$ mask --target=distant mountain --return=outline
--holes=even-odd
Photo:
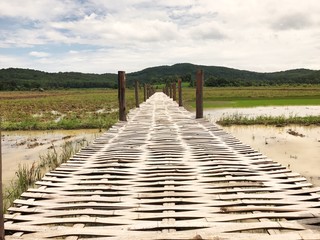
[[[190,73],[193,79],[197,70],[198,69],[203,69],[206,77],[212,77],[210,76],[229,78],[235,77],[236,78],[256,78],[264,74],[254,72],[239,70],[231,68],[224,67],[212,66],[196,65],[188,63],[180,63],[170,66],[162,66],[147,68],[143,70],[138,72],[130,73],[130,78],[138,78],[142,79],[159,78],[164,78],[170,76],[183,76]]]
[[[194,80],[197,69],[203,69],[205,78],[207,85],[216,86],[249,86],[254,85],[299,84],[320,84],[320,71],[317,71],[305,69],[297,69],[285,71],[269,73],[263,73],[216,66],[195,65],[188,63],[180,63],[170,66],[161,66],[149,68],[129,74],[128,78],[130,82],[134,79],[138,79],[144,82],[145,81],[158,82],[159,80],[164,81],[172,79],[175,76]],[[215,84],[210,84],[212,82]]]
[[[320,84],[320,71],[304,69],[297,69],[285,71],[269,73],[261,73],[230,68],[225,67],[213,66],[196,65],[188,63],[181,63],[170,66],[160,66],[147,68],[137,72],[127,73],[127,85],[132,87],[134,80],[138,80],[142,83],[148,83],[157,84],[175,80],[180,76],[183,81],[193,83],[197,69],[203,69],[205,77],[205,82],[207,86],[249,86],[272,85],[295,84]],[[98,74],[93,74],[73,72],[68,72],[50,73],[29,69],[9,68],[0,70],[0,90],[24,90],[36,88],[52,89],[61,88],[113,88],[117,86],[117,75],[112,73]]]
[[[117,75],[108,73],[104,74],[92,74],[73,72],[69,72],[49,73],[41,71],[29,69],[13,68],[6,69],[0,69],[0,90],[24,90],[40,88],[48,89],[71,88],[112,88],[116,87],[116,81]]]

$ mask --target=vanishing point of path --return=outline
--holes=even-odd
[[[242,143],[216,126],[203,119],[194,119],[194,115],[180,107],[163,93],[156,93],[138,108],[130,112],[128,122],[119,122],[91,145],[72,157],[69,161],[48,174],[38,183],[38,188],[30,189],[21,196],[5,217],[6,239],[91,239],[124,240],[176,239],[253,240],[279,240],[320,239],[320,188],[314,188],[300,175],[289,170]]]

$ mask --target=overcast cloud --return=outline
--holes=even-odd
[[[169,65],[185,62],[197,64],[222,66],[264,72],[277,71],[298,68],[320,69],[320,0],[314,0],[181,0],[116,0],[12,0],[8,1],[0,0],[0,68],[16,67],[29,68],[53,72],[66,71],[94,72],[99,73],[123,70],[130,72],[157,65]]]

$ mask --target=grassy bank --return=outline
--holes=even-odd
[[[290,116],[289,117],[281,116],[276,117],[268,116],[248,117],[236,114],[235,115],[224,117],[217,121],[217,123],[223,126],[238,125],[265,125],[284,126],[294,124],[306,126],[313,125],[319,125],[320,127],[320,116],[308,116],[304,117]]]
[[[292,87],[281,87],[250,87],[234,88],[230,87],[222,88],[204,88],[204,108],[217,108],[240,107],[274,106],[303,105],[320,105],[320,86]],[[184,88],[183,93],[184,104],[190,111],[195,108],[195,88]]]
[[[297,106],[320,105],[320,86],[292,87],[294,86],[288,87],[278,86],[280,87],[252,87],[234,88],[230,87],[226,88],[204,88],[204,108],[241,108],[265,106]],[[260,124],[265,125],[283,126],[292,124],[305,125],[320,125],[320,116],[314,116],[300,117],[292,116],[288,117],[282,116],[277,117],[265,116],[261,116],[254,118],[250,118],[239,115],[232,115],[221,119],[217,122],[222,126],[237,125],[256,125]],[[184,105],[187,109],[191,111],[195,109],[195,89],[191,88],[183,89]]]

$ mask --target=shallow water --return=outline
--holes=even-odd
[[[287,116],[285,117],[294,116],[298,116],[302,117],[307,116],[315,116],[320,115],[320,106],[269,106],[267,107],[242,108],[235,108],[213,109],[205,109],[204,114],[206,116],[214,121],[216,121],[224,117],[236,115],[240,115],[248,117],[267,116]]]
[[[222,127],[227,131],[244,143],[259,151],[263,154],[275,161],[306,177],[308,181],[312,183],[316,186],[320,186],[320,127],[312,126],[307,127],[301,126],[274,127],[272,126],[261,126],[240,126]],[[320,115],[320,106],[271,106],[267,107],[245,108],[208,109],[204,113],[205,117],[214,122],[225,116],[230,116],[237,114],[249,117],[255,117],[263,115],[272,116],[299,116]],[[304,135],[304,137],[289,134],[290,129],[296,133]]]
[[[18,169],[19,164],[31,164],[34,162],[39,160],[39,156],[44,154],[48,152],[49,148],[53,145],[56,147],[63,145],[67,141],[79,141],[82,139],[86,139],[86,141],[91,142],[99,135],[99,130],[90,130],[87,129],[83,130],[66,130],[44,131],[16,131],[2,132],[2,148],[3,182],[5,185],[9,183],[14,178],[16,170]]]
[[[223,127],[225,131],[230,133],[244,143],[249,145],[271,159],[283,165],[307,178],[307,180],[316,186],[320,186],[320,127],[309,127],[291,126],[283,127],[257,126],[232,126],[230,127]],[[304,137],[298,136],[294,136],[288,133],[289,129],[305,136]]]

